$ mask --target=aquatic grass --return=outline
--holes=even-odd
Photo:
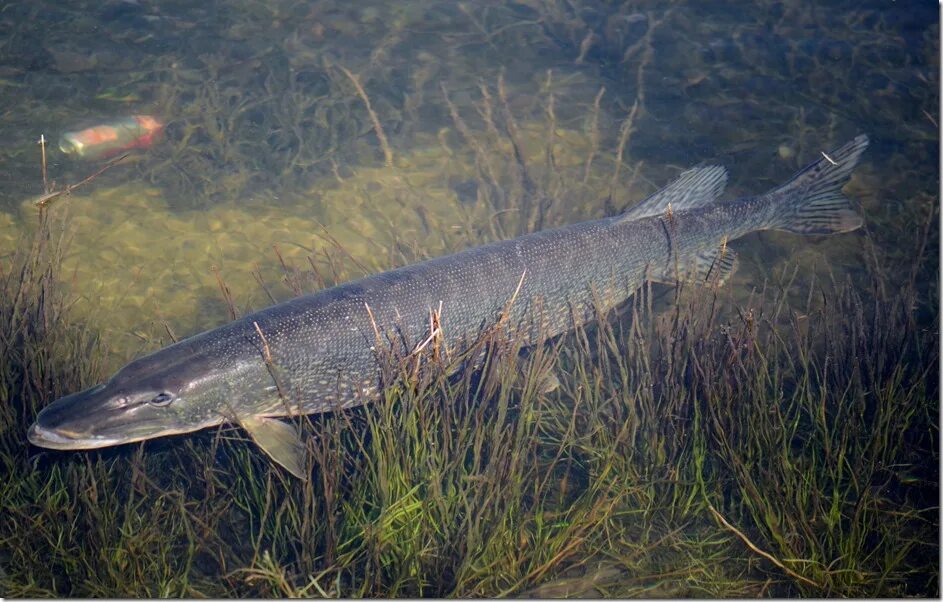
[[[25,442],[23,428],[39,408],[40,400],[49,395],[62,395],[68,390],[87,385],[99,376],[99,357],[91,351],[100,343],[94,332],[80,325],[70,324],[68,315],[69,290],[61,284],[58,269],[68,240],[60,219],[46,211],[38,211],[39,225],[32,236],[27,235],[16,253],[0,266],[0,297],[5,301],[0,307],[0,424],[0,431],[12,434],[1,442],[7,453],[13,453],[16,446]]]
[[[937,522],[933,490],[938,488],[936,461],[915,450],[935,448],[938,441],[932,418],[939,390],[929,367],[936,363],[934,335],[914,328],[914,290],[905,288],[895,295],[866,301],[848,285],[830,298],[829,309],[809,307],[788,317],[792,328],[771,328],[777,317],[757,313],[725,333],[726,345],[711,346],[711,353],[697,352],[693,377],[699,395],[699,471],[705,498],[719,518],[729,507],[759,536],[758,546],[779,559],[796,578],[799,589],[853,597],[866,590],[882,596],[908,595],[912,588],[935,587],[932,575],[928,583],[915,583],[908,571],[894,570],[918,559],[939,554],[926,529]],[[909,480],[893,470],[923,475]]]
[[[759,308],[782,308],[781,294],[757,301],[724,324],[715,306],[696,302],[701,296],[683,293],[667,314],[651,313],[651,291],[643,291],[629,309],[626,329],[607,320],[571,335],[569,343],[549,350],[550,364],[535,359],[521,371],[503,354],[517,352],[512,346],[496,352],[499,360],[456,380],[454,368],[435,364],[422,380],[406,369],[381,401],[356,413],[312,420],[319,443],[316,466],[334,466],[313,485],[332,490],[324,499],[335,499],[338,484],[345,493],[321,559],[307,558],[316,569],[309,574],[278,563],[278,592],[311,591],[312,583],[329,583],[345,595],[506,595],[525,591],[550,576],[572,570],[596,558],[624,558],[610,591],[650,591],[684,575],[686,590],[715,595],[790,591],[813,585],[813,591],[850,595],[876,591],[870,575],[840,580],[850,569],[830,567],[828,583],[805,576],[816,556],[782,555],[783,566],[801,577],[790,585],[789,573],[771,581],[744,567],[752,551],[736,551],[743,541],[713,522],[717,507],[728,515],[728,508],[714,497],[728,490],[725,479],[705,474],[707,465],[729,462],[738,478],[752,473],[748,466],[767,465],[770,446],[797,436],[799,420],[783,433],[783,398],[770,395],[783,378],[766,358],[739,370],[723,369],[739,336],[762,329],[792,353],[809,353],[809,338],[782,338]],[[765,525],[817,515],[798,503],[820,504],[814,470],[820,448],[814,436],[805,448],[790,450],[786,470],[763,487],[742,485],[740,496],[756,505],[774,503],[765,509]],[[847,519],[852,534],[834,533],[843,562],[878,562],[872,543],[877,532],[890,544],[903,523],[924,535],[910,534],[904,548],[915,549],[933,530],[933,505],[878,526],[869,512],[900,514],[900,504],[865,509]],[[903,454],[903,448],[885,449],[863,438],[849,442],[846,436],[841,462],[873,462],[872,453]],[[736,431],[757,437],[742,444],[712,442],[719,417],[741,424]],[[720,406],[716,396],[703,397],[701,379],[712,365],[722,386],[740,388]],[[563,374],[560,393],[541,393],[542,372],[552,365]],[[808,319],[840,324],[843,311],[811,313]],[[905,420],[885,427],[898,434],[912,427],[913,413],[904,411]],[[277,558],[264,549],[250,574]],[[896,563],[919,563],[920,553],[898,553]],[[275,541],[280,531],[277,521],[259,531]],[[794,369],[811,379],[815,365],[797,362]],[[869,547],[854,548],[855,532],[868,534]],[[631,575],[647,575],[648,584],[631,590]],[[887,385],[900,386],[904,366],[899,365]],[[279,497],[280,488],[267,478],[265,495]],[[860,491],[842,491],[840,504],[850,504]],[[317,548],[296,542],[295,567],[306,561],[296,546]],[[909,406],[923,407],[926,397],[910,397]],[[775,544],[753,537],[763,548],[777,551]],[[835,298],[853,299],[846,285]],[[704,406],[715,422],[702,425]],[[777,348],[764,338],[767,357]],[[879,587],[894,587],[893,579],[883,579]],[[282,506],[293,517],[299,507]],[[908,337],[917,333],[891,329]],[[764,490],[758,501],[748,496]],[[915,376],[927,386],[925,373]],[[353,472],[337,471],[345,463]]]
[[[10,595],[198,595],[491,596],[560,591],[593,591],[608,595],[905,595],[931,592],[938,587],[932,562],[936,528],[934,334],[915,317],[914,289],[873,285],[885,296],[866,298],[847,282],[815,282],[803,293],[808,305],[797,309],[785,302],[791,282],[768,286],[739,308],[727,292],[683,287],[668,304],[654,285],[646,287],[625,307],[550,344],[527,351],[497,330],[469,357],[451,357],[431,342],[418,357],[394,358],[382,400],[365,407],[301,419],[313,478],[302,484],[274,465],[234,428],[98,452],[29,455],[22,435],[38,405],[22,413],[17,431],[5,431],[4,465],[14,477],[0,487],[3,521],[3,590]],[[778,560],[788,573],[745,544],[745,540]],[[554,391],[544,389],[551,370],[560,383]],[[308,280],[286,265],[286,276]]]
[[[3,560],[3,589],[20,595],[421,596],[511,596],[530,592],[591,591],[606,595],[919,595],[939,588],[932,555],[938,522],[935,506],[934,332],[922,328],[916,287],[890,288],[884,270],[866,266],[874,279],[864,293],[847,281],[812,281],[800,285],[788,276],[740,303],[730,291],[685,287],[667,296],[655,285],[646,286],[624,307],[546,346],[525,350],[498,328],[469,357],[453,358],[431,343],[416,357],[390,358],[383,398],[366,407],[301,419],[312,478],[301,484],[271,462],[235,427],[110,450],[65,455],[42,452],[31,462],[22,435],[46,394],[35,389],[12,402],[19,423],[3,459],[15,478],[0,489],[2,506],[15,519],[0,526],[0,541],[15,552]],[[288,288],[298,293],[320,280],[285,261],[281,268]],[[334,249],[331,269],[348,270],[350,255]],[[37,339],[33,352],[56,350],[52,337]],[[220,275],[221,293],[234,316],[237,310]],[[556,391],[544,390],[551,371],[560,384]],[[39,279],[53,287],[55,273]]]
[[[23,434],[42,403],[100,380],[99,335],[69,317],[70,294],[56,270],[61,254],[41,241],[59,241],[53,224],[40,225],[38,242],[25,238],[0,298],[4,422],[0,497],[0,593],[12,596],[509,596],[549,594],[623,596],[938,596],[938,531],[937,284],[932,254],[938,232],[927,220],[929,261],[911,250],[874,243],[876,261],[860,261],[852,281],[814,278],[773,265],[770,285],[748,297],[734,290],[644,288],[624,307],[546,346],[526,351],[500,333],[483,342],[484,361],[473,370],[430,350],[419,362],[391,362],[382,399],[366,407],[297,419],[308,447],[309,482],[299,483],[274,464],[235,426],[110,450],[61,454],[28,448]],[[654,109],[642,100],[623,106],[614,128],[601,101],[616,96],[594,88],[587,139],[566,136],[560,71],[538,75],[545,88],[528,111],[511,111],[504,82],[428,95],[455,128],[440,134],[443,150],[470,149],[476,203],[460,233],[440,236],[445,250],[599,215],[606,190],[612,211],[639,197],[652,177],[636,160]],[[373,128],[342,72],[336,69],[345,94],[323,92],[336,82],[313,78],[315,59],[289,82],[290,93],[259,107],[237,89],[251,75],[218,73],[217,82],[203,81],[202,71],[159,73],[169,108],[187,107],[176,126],[184,134],[157,171],[178,174],[180,190],[220,197],[271,183],[267,178],[330,163],[340,138],[356,138]],[[569,39],[642,53],[654,35],[595,29],[563,5],[542,3],[539,28],[548,39],[562,31]],[[310,261],[310,271],[282,261],[281,281],[295,294],[362,273],[340,242]],[[400,159],[395,117],[370,84],[385,78],[382,52],[377,52],[376,70],[355,68]],[[422,258],[430,251],[400,235],[379,260],[395,265]],[[794,129],[799,148],[827,146],[801,113]],[[266,127],[276,134],[264,157],[245,141]],[[298,135],[313,119],[334,124],[322,140]],[[647,62],[629,58],[630,74],[643,98]],[[285,64],[266,62],[260,72],[274,93]],[[933,199],[907,196],[908,213]],[[907,267],[915,285],[901,287],[900,265]],[[222,293],[232,316],[241,312],[231,294]],[[376,159],[378,148],[367,136],[364,155]],[[550,373],[561,383],[557,391],[544,390]],[[200,82],[190,107],[186,82]],[[199,59],[216,70],[218,56]],[[349,174],[333,166],[337,180]]]
[[[24,474],[4,487],[0,495],[4,510],[4,523],[1,536],[7,551],[4,562],[9,580],[4,583],[4,595],[30,596],[69,595],[102,596],[131,596],[192,595],[190,567],[195,547],[186,543],[191,537],[189,514],[181,509],[174,496],[147,486],[146,480],[133,475],[138,462],[117,463],[112,459],[80,458],[66,466]],[[10,571],[12,567],[31,567],[26,576]]]

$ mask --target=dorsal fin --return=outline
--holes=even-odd
[[[682,173],[678,178],[637,205],[618,216],[617,221],[629,221],[645,217],[666,214],[670,202],[672,211],[676,211],[705,205],[716,200],[723,193],[727,180],[727,170],[721,166],[710,166],[689,169]]]

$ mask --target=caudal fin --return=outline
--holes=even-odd
[[[804,234],[830,234],[850,231],[859,228],[864,221],[853,209],[848,199],[841,194],[841,189],[848,180],[869,142],[867,135],[859,135],[854,140],[827,154],[821,159],[795,174],[788,182],[771,192],[772,196],[781,198],[779,204],[780,210],[775,216],[770,226],[775,229]]]

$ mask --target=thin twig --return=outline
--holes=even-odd
[[[35,205],[40,208],[44,208],[53,200],[63,195],[70,195],[76,189],[90,182],[108,169],[112,167],[129,155],[129,153],[125,153],[107,163],[97,171],[83,180],[73,185],[68,185],[62,190],[46,193],[38,198],[34,201]]]

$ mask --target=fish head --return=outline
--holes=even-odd
[[[174,346],[128,364],[105,383],[58,399],[43,409],[28,432],[28,440],[36,446],[61,450],[76,450],[100,448],[200,430],[229,421],[233,405],[252,397],[253,384],[240,376],[238,368],[216,366],[212,358],[168,353]]]

